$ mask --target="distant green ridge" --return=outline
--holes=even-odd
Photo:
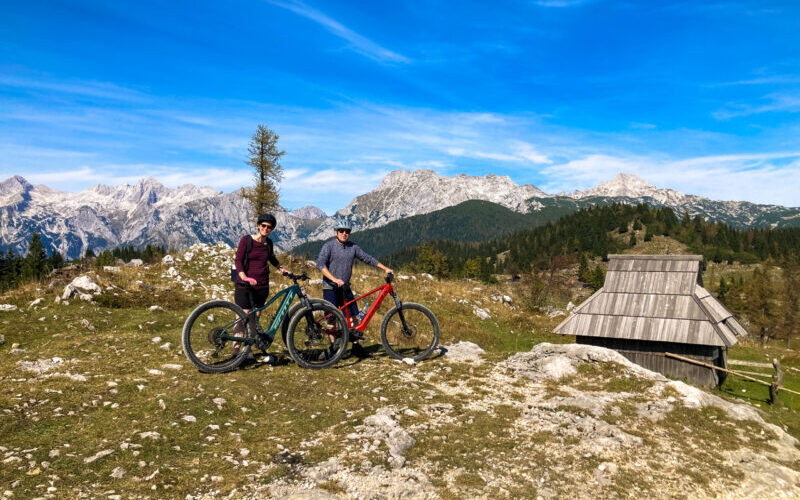
[[[562,216],[573,212],[577,209],[573,204],[538,200],[546,205],[535,212],[524,214],[518,213],[497,204],[480,200],[469,200],[457,205],[426,214],[412,216],[394,221],[384,226],[353,233],[351,239],[370,254],[378,258],[430,241],[440,239],[463,242],[480,242],[499,238],[521,230],[530,229],[556,220]],[[306,256],[315,259],[326,240],[318,240],[305,243],[294,248],[290,253],[300,256]]]

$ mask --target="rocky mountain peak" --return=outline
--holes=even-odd
[[[575,191],[571,196],[575,197],[598,196],[605,196],[628,197],[634,198],[645,196],[651,196],[657,191],[656,187],[644,180],[634,174],[620,173],[611,180],[601,183],[594,187],[584,191]]]
[[[327,217],[327,214],[320,209],[312,205],[308,205],[294,210],[290,213],[296,217],[303,219],[319,219]]]
[[[0,183],[0,196],[3,196],[28,191],[34,187],[24,178],[18,175],[14,175]]]

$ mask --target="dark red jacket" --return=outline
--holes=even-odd
[[[237,248],[235,259],[235,265],[237,273],[237,286],[247,286],[239,279],[238,272],[244,272],[248,277],[256,279],[258,283],[254,288],[267,288],[269,281],[269,270],[268,263],[273,264],[277,269],[280,265],[274,254],[272,239],[267,238],[265,243],[261,243],[257,240],[253,238],[252,248],[249,254],[247,270],[244,267],[244,258],[247,246],[247,239],[252,237],[248,235],[241,238]]]

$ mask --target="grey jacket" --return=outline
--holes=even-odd
[[[345,284],[349,284],[351,279],[353,262],[356,258],[372,266],[377,266],[378,260],[366,253],[357,245],[349,241],[344,244],[340,243],[337,239],[333,239],[324,244],[317,259],[317,268],[321,270],[327,267],[330,272],[337,278],[342,280]],[[333,288],[333,283],[327,277],[323,277],[323,288]]]

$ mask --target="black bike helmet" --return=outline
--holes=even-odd
[[[271,214],[266,213],[268,214],[260,214],[257,220],[257,224],[259,225],[262,223],[266,222],[271,224],[274,229],[277,225],[277,222],[275,217]]]

